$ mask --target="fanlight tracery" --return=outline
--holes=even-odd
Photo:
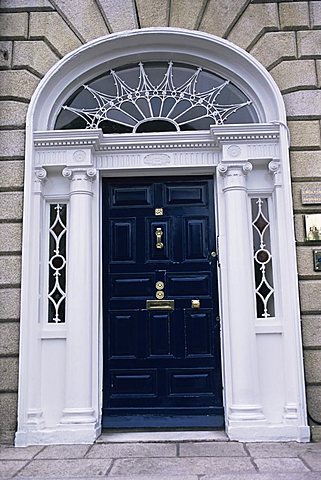
[[[102,128],[105,133],[123,133],[131,132],[136,133],[152,131],[171,131],[208,129],[210,124],[219,125],[226,123],[251,123],[257,121],[257,116],[251,101],[234,85],[229,81],[198,68],[180,65],[174,66],[173,62],[169,62],[164,75],[164,63],[145,64],[139,62],[138,66],[128,67],[118,72],[111,70],[110,74],[99,77],[84,85],[72,96],[62,108],[56,123],[56,129],[82,128],[93,129]],[[243,110],[242,115],[238,114],[239,110]],[[135,75],[137,79],[135,86]]]

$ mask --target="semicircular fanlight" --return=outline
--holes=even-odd
[[[251,102],[239,88],[229,81],[203,69],[180,64],[174,66],[173,62],[167,63],[151,63],[128,66],[116,72],[112,70],[108,73],[96,78],[84,85],[73,94],[62,108],[57,118],[55,129],[75,129],[80,128],[93,129],[102,128],[104,133],[137,133],[161,131],[206,130],[212,125],[220,125],[226,123],[253,123],[258,121],[258,116]]]

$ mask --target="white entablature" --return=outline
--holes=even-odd
[[[218,232],[220,310],[222,326],[222,354],[226,431],[231,439],[253,441],[308,440],[301,344],[288,153],[288,142],[284,107],[281,95],[268,72],[250,55],[229,42],[207,34],[176,29],[155,28],[117,34],[95,40],[68,55],[52,68],[40,83],[30,105],[27,124],[21,321],[21,340],[18,429],[16,445],[59,443],[86,443],[94,441],[101,429],[102,366],[101,251],[101,177],[122,176],[215,175],[216,217]],[[105,135],[99,130],[53,130],[56,118],[63,104],[78,87],[105,70],[140,61],[167,61],[169,50],[174,61],[197,65],[201,62],[204,67],[232,80],[252,101],[261,123],[213,126],[209,131]],[[48,261],[50,220],[60,204],[66,205],[66,279],[59,285],[61,297],[66,298],[65,318],[57,312],[56,321],[48,321]],[[272,300],[264,298],[264,315],[258,312],[258,290],[254,270],[258,258],[265,266],[272,257],[269,279]],[[256,219],[260,214],[267,219],[268,245],[255,245],[253,233]],[[269,260],[257,256],[264,250]],[[56,271],[63,267],[54,265]]]

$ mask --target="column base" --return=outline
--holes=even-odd
[[[297,422],[298,420],[298,405],[294,403],[292,404],[286,404],[285,408],[284,409],[284,414],[283,416],[284,420],[289,422],[293,423],[293,421]]]
[[[229,424],[241,422],[242,425],[244,421],[249,421],[253,422],[253,421],[266,423],[267,421],[263,412],[262,406],[253,404],[248,404],[246,405],[232,405],[229,409],[229,414],[228,418]]]
[[[15,438],[15,446],[20,447],[25,447],[31,445],[40,445],[63,444],[93,444],[100,435],[101,433],[101,426],[93,423],[89,424],[81,425],[61,425],[61,424],[51,428],[45,428],[41,430],[30,430],[24,431],[22,430],[17,432]]]
[[[227,428],[227,434],[230,440],[245,442],[288,442],[286,441],[306,442],[310,442],[310,428],[307,426],[292,426],[281,424],[279,425],[263,425],[259,426],[252,425],[234,426],[232,425]]]
[[[96,422],[95,413],[92,408],[67,408],[63,410],[62,417],[60,421],[61,424],[83,424],[94,423]]]
[[[45,423],[44,424],[43,411],[39,409],[29,409],[27,415],[27,422],[28,428],[33,429],[31,430],[35,429],[39,430],[43,428]]]

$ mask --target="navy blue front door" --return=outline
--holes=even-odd
[[[103,427],[141,427],[204,426],[221,427],[223,423],[222,391],[220,357],[220,328],[218,318],[216,257],[212,253],[215,249],[215,239],[213,181],[212,177],[194,177],[182,179],[175,178],[118,179],[103,179],[103,234],[104,370],[103,393]]]

